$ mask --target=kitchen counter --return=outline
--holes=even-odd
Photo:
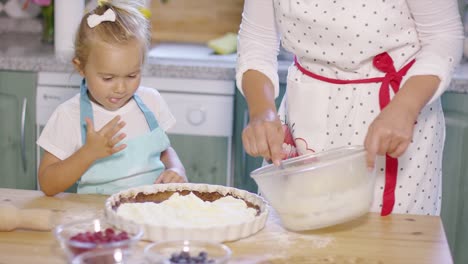
[[[0,70],[25,71],[32,71],[59,72],[72,73],[74,69],[71,63],[55,57],[53,45],[40,43],[40,33],[28,32],[0,32],[2,41],[0,43]],[[185,57],[177,56],[173,57],[161,56],[151,50],[142,75],[147,76],[171,78],[193,78],[200,79],[231,80],[235,80],[235,55],[229,56],[219,56],[213,55],[205,58],[197,54]],[[290,65],[291,61],[279,61],[279,72],[281,80],[285,80],[288,66]]]
[[[381,218],[377,213],[370,213],[356,220],[340,225],[316,231],[300,232],[289,232],[282,228],[276,215],[271,213],[264,229],[250,237],[233,242],[225,243],[233,252],[231,264],[304,263],[352,263],[407,264],[423,263],[428,264],[453,263],[440,218],[435,216],[400,215],[396,214]],[[21,208],[41,208],[53,210],[56,222],[60,223],[85,218],[103,215],[104,202],[107,196],[95,195],[82,195],[61,193],[54,197],[46,197],[39,191],[0,189],[0,203],[9,203]],[[45,263],[49,264],[65,262],[64,255],[51,232],[46,232],[22,230],[17,230],[10,232],[0,232],[0,263]],[[142,241],[138,246],[139,251],[149,243]]]
[[[41,43],[39,33],[19,31],[19,32],[4,31],[0,30],[0,37],[2,40],[0,43],[0,70],[44,72],[58,72],[73,73],[74,69],[71,62],[62,60],[55,57],[53,45]],[[143,71],[143,76],[148,76],[168,78],[177,78],[227,80],[235,80],[235,54],[228,56],[219,56],[213,55],[204,57],[199,54],[187,55],[190,53],[185,51],[186,56],[179,54],[173,56],[156,53],[154,47],[150,51],[146,64]],[[464,62],[455,72],[451,85],[447,90],[460,93],[468,93],[468,62]],[[286,79],[287,70],[292,61],[280,59],[278,63],[278,70],[280,82],[284,83]],[[194,47],[195,53],[201,47]]]
[[[74,69],[71,62],[60,59],[55,57],[53,45],[40,43],[40,34],[30,33],[5,33],[1,35],[2,40],[0,43],[0,70],[29,71],[39,72],[39,71],[72,73]],[[234,78],[234,72],[233,63],[212,61],[208,62],[200,61],[192,61],[188,62],[183,60],[159,60],[149,57],[143,75],[149,76],[183,78],[217,79],[224,80],[230,80]]]

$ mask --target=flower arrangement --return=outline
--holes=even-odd
[[[46,43],[53,43],[54,35],[54,11],[53,0],[27,0],[24,5],[28,5],[31,2],[39,6],[41,6],[41,11],[43,27],[42,37],[42,41]]]

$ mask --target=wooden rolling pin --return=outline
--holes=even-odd
[[[15,229],[26,229],[42,231],[48,231],[52,229],[52,211],[44,209],[19,209],[12,205],[8,204],[0,204],[0,231],[11,231]]]

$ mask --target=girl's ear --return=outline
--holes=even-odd
[[[85,77],[84,74],[84,72],[81,63],[79,59],[75,57],[72,61],[75,68],[78,73],[83,77]]]

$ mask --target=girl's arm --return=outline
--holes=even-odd
[[[94,160],[90,154],[85,149],[81,148],[68,158],[63,161],[47,151],[45,150],[39,167],[38,178],[42,190],[47,196],[51,196],[64,191],[73,185],[84,173],[92,164]]]
[[[166,169],[155,181],[156,184],[161,183],[178,183],[187,182],[187,179],[185,169],[176,152],[172,147],[168,147],[165,151],[162,152],[160,158]]]
[[[86,142],[81,148],[66,159],[61,160],[50,153],[45,151],[39,167],[38,178],[42,190],[46,195],[51,196],[64,191],[75,183],[96,160],[107,157],[124,149],[127,146],[124,144],[116,145],[127,136],[123,133],[116,135],[126,124],[120,121],[120,116],[116,116],[110,121],[99,131],[95,131],[92,121],[88,118],[86,119],[87,127]]]

